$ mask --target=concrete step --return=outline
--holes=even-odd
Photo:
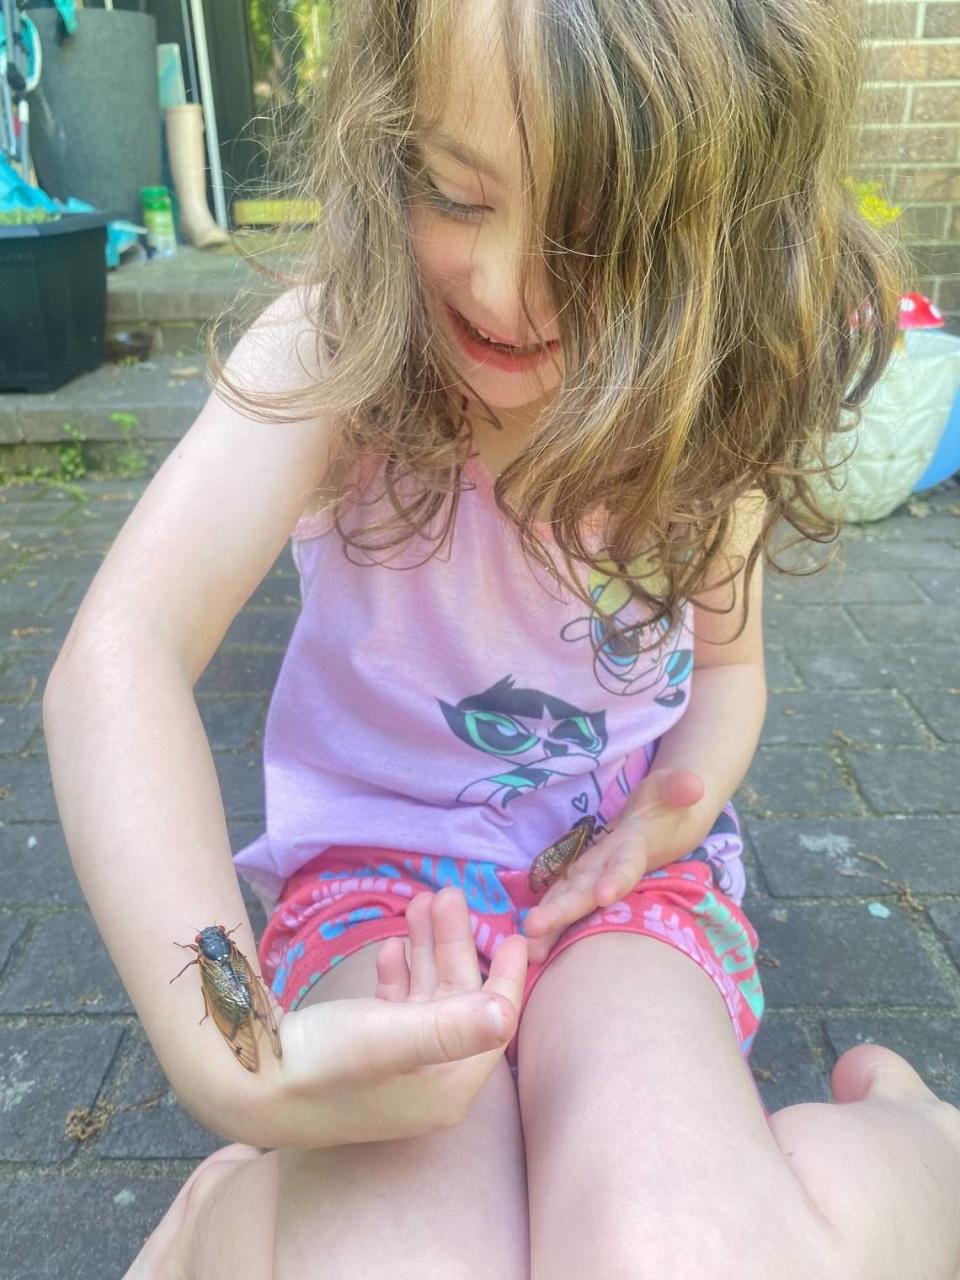
[[[181,356],[161,355],[139,363],[104,365],[90,373],[79,376],[55,391],[41,394],[0,394],[0,465],[11,472],[50,461],[64,447],[79,442],[74,432],[83,434],[82,450],[88,467],[104,466],[108,470],[112,461],[132,453],[143,454],[143,466],[151,474],[193,422],[209,393],[206,362],[195,352]]]
[[[297,240],[292,236],[285,251],[277,248],[276,237],[258,233],[237,237],[237,243],[202,251],[183,245],[172,258],[125,262],[107,274],[107,331],[147,330],[152,339],[149,357],[140,363],[129,357],[73,379],[55,391],[41,394],[0,394],[0,475],[14,475],[38,467],[60,472],[65,453],[68,470],[82,460],[87,468],[152,473],[191,424],[208,395],[206,337],[212,321],[225,316],[218,347],[225,356],[243,329],[286,284],[269,275],[289,273]]]
[[[234,243],[203,250],[181,245],[174,257],[138,262],[126,262],[108,273],[107,331],[111,334],[124,329],[147,329],[155,336],[151,355],[180,353],[205,349],[206,332],[212,320],[229,310],[232,322],[225,332],[226,341],[231,346],[238,327],[258,313],[283,286],[254,268],[250,260],[269,270],[287,270],[291,264],[291,252],[270,248],[271,240],[261,234],[239,238],[240,253]]]

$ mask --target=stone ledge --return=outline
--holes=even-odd
[[[176,322],[208,320],[236,306],[241,314],[261,308],[281,286],[254,270],[231,245],[202,252],[189,246],[180,246],[175,257],[121,265],[107,276],[107,324],[134,323],[149,325]],[[279,254],[268,254],[264,260],[265,268],[283,271],[289,264],[289,257]]]
[[[14,393],[0,396],[0,446],[40,443],[70,444],[64,425],[68,423],[80,430],[89,440],[122,442],[128,437],[114,414],[136,415],[134,439],[178,441],[193,422],[209,393],[204,360],[198,355],[161,356],[131,365],[107,364],[72,380],[56,391],[39,394]]]

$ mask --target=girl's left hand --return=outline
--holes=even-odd
[[[699,775],[687,770],[659,769],[648,774],[630,796],[626,807],[613,829],[598,838],[544,894],[537,905],[530,910],[524,921],[530,963],[541,963],[566,927],[598,908],[610,906],[631,891],[646,872],[651,846],[673,848],[672,831],[681,825],[687,810],[701,800],[705,787]],[[677,858],[690,851],[678,848]]]

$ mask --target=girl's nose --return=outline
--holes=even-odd
[[[499,236],[483,252],[479,251],[474,258],[472,292],[475,302],[474,316],[485,322],[491,331],[505,338],[522,343],[532,340],[537,333],[552,336],[551,312],[542,272],[534,272],[528,285],[527,306],[531,318],[529,323],[524,315],[520,287],[520,268],[523,260],[520,246],[507,246]]]

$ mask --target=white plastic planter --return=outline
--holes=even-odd
[[[960,337],[933,330],[904,330],[905,346],[895,352],[862,409],[862,421],[856,432],[839,435],[832,443],[827,457],[836,463],[853,449],[849,462],[834,474],[845,486],[835,493],[820,476],[810,482],[823,509],[847,522],[861,523],[882,519],[907,500],[934,455],[947,423],[960,383]]]

